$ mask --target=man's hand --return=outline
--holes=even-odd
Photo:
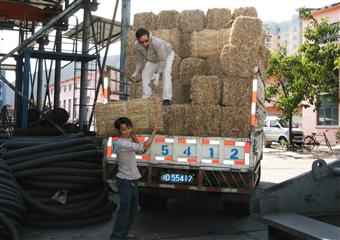
[[[161,128],[156,126],[156,127],[153,128],[153,132],[156,133],[159,131],[160,131]]]
[[[156,73],[154,73],[152,78],[151,81],[152,81],[154,86],[156,87],[160,84],[159,83],[160,74]]]

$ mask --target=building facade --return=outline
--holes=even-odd
[[[340,106],[338,102],[334,101],[326,94],[321,97],[321,105],[319,109],[317,109],[313,106],[306,108],[302,109],[302,127],[305,135],[309,135],[313,133],[317,133],[317,135],[322,135],[324,131],[332,144],[334,144],[337,142],[336,137],[338,131],[340,134],[339,115],[340,111],[339,110]],[[340,18],[340,2],[332,5],[323,7],[319,9],[316,9],[311,12],[313,16],[316,20],[327,19],[331,23],[335,24],[339,24]],[[303,22],[303,27],[308,26],[309,22],[305,20]],[[334,40],[340,43],[339,38]]]
[[[280,45],[286,47],[288,55],[292,55],[296,53],[299,46],[302,42],[302,20],[297,16],[299,15],[294,15],[290,21],[286,21],[278,23],[274,22],[267,22],[264,24],[266,33],[266,45],[268,49],[272,52],[278,51]]]
[[[60,84],[60,98],[59,107],[65,109],[69,114],[69,122],[77,123],[79,120],[79,108],[80,98],[79,100],[80,92],[80,77],[76,75],[76,77],[68,79],[62,80]],[[88,120],[92,110],[92,106],[95,96],[95,89],[97,85],[98,81],[99,73],[93,72],[89,73],[88,80],[88,89],[86,99],[86,106],[87,118]],[[109,96],[109,100],[114,101],[119,100],[119,96],[114,93],[119,86],[116,81],[119,81],[120,74],[116,71],[111,70],[109,76],[109,88],[111,93]],[[51,106],[56,106],[53,102],[55,92],[54,88],[54,84],[50,84],[49,89],[50,94],[51,98]],[[104,98],[102,89],[100,89],[97,101],[102,103],[104,102]]]

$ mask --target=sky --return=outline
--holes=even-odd
[[[131,15],[132,15],[138,12],[147,12],[151,11],[157,14],[158,13],[163,10],[179,10],[177,11],[196,9],[200,9],[206,12],[210,8],[227,8],[231,9],[248,6],[253,6],[257,9],[259,17],[264,21],[268,21],[270,20],[278,22],[288,20],[290,20],[291,16],[297,13],[296,9],[304,6],[310,8],[317,8],[329,5],[338,2],[338,0],[131,0]],[[102,16],[107,17],[111,19],[115,2],[115,0],[97,0],[100,4],[97,12]]]

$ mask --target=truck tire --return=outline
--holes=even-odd
[[[140,193],[139,196],[139,204],[142,209],[149,210],[153,209],[156,210],[163,210],[166,208],[167,202],[168,199],[155,195]]]
[[[246,201],[235,202],[237,201],[223,201],[223,208],[224,212],[228,215],[241,217],[245,217],[250,215],[251,211],[251,204],[250,199]]]

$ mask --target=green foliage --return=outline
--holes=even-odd
[[[320,103],[320,96],[325,93],[331,94],[334,101],[338,101],[339,84],[338,79],[338,74],[340,63],[340,45],[333,40],[339,39],[339,23],[331,24],[326,20],[316,21],[310,13],[305,9],[299,9],[300,16],[310,21],[310,25],[305,28],[304,37],[305,41],[299,48],[297,54],[292,56],[288,56],[285,48],[281,47],[278,52],[271,53],[269,61],[269,69],[267,75],[273,78],[274,83],[266,88],[266,100],[273,103],[273,105],[283,112],[283,118],[289,120],[291,132],[291,122],[292,116],[302,102],[308,105],[316,105],[317,108]]]

